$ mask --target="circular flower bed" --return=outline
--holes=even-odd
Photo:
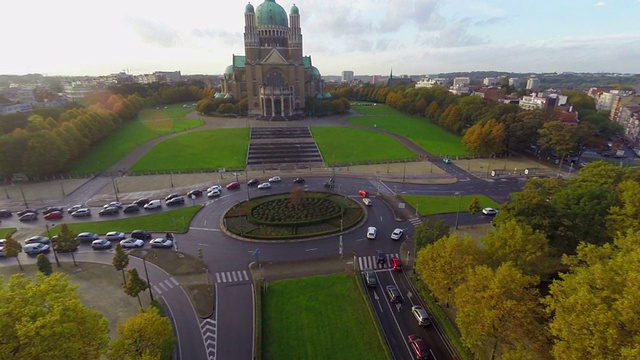
[[[341,215],[342,207],[336,203],[326,198],[310,197],[301,199],[299,204],[293,204],[290,198],[281,198],[263,202],[252,208],[250,214],[250,218],[256,222],[264,224],[283,225],[306,224],[310,224],[324,221]]]

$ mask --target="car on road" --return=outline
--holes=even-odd
[[[133,202],[133,204],[135,204],[139,206],[143,206],[150,202],[151,200],[147,198],[140,198]]]
[[[218,189],[213,189],[207,193],[207,197],[210,198],[216,197],[221,195],[221,191]]]
[[[126,205],[123,210],[123,213],[135,213],[140,211],[140,207],[136,204],[132,203],[133,204]]]
[[[115,207],[119,209],[121,209],[123,207],[122,203],[118,201],[113,201],[115,202],[111,202],[103,206],[104,209],[111,207]]]
[[[28,221],[33,221],[37,220],[37,214],[35,213],[27,213],[18,217],[19,221],[23,221],[21,222]]]
[[[60,206],[52,206],[48,207],[44,210],[42,212],[43,215],[49,214],[49,213],[57,211],[62,212],[64,211],[64,207]]]
[[[114,215],[119,213],[119,208],[115,207],[108,207],[99,211],[98,215],[100,216],[109,215]]]
[[[240,184],[239,182],[232,182],[226,185],[226,189],[230,190],[235,189],[239,189],[241,185]]]
[[[218,184],[210,186],[207,190],[207,192],[210,192],[215,190],[222,191],[223,187],[220,185],[216,185]]]
[[[166,201],[166,205],[169,206],[175,206],[180,205],[185,203],[185,198],[181,196],[179,196],[170,199]]]
[[[53,211],[44,215],[43,219],[50,220],[59,219],[63,218],[64,214],[62,211]]]
[[[172,194],[171,194],[165,197],[165,201],[168,201],[174,198],[176,198],[180,196],[179,194],[174,193]]]
[[[492,216],[497,215],[498,212],[499,211],[493,208],[484,208],[483,207],[482,212],[485,215]]]
[[[282,180],[280,176],[276,176],[269,178],[268,182],[281,182],[281,180]]]
[[[12,212],[10,210],[6,209],[1,209],[0,212],[0,218],[12,217]]]
[[[33,213],[37,214],[38,212],[37,210],[33,209],[26,209],[19,211],[15,214],[20,217],[24,215],[29,213]]]
[[[203,195],[203,191],[198,189],[196,189],[189,191],[187,194],[188,197],[191,198],[194,196],[197,197],[201,197]]]
[[[33,236],[25,240],[25,244],[40,243],[45,244],[49,244],[51,243],[51,239],[49,237],[41,236]]]
[[[384,252],[379,250],[376,253],[376,263],[383,266],[383,268],[386,264],[386,256]]]
[[[23,248],[23,250],[26,254],[31,255],[36,255],[47,252],[50,250],[50,246],[48,244],[38,243],[29,243],[31,244],[26,244]]]
[[[375,227],[368,227],[366,237],[369,239],[375,239],[377,234],[377,228]]]
[[[365,197],[365,198],[362,199],[362,200],[366,207],[367,206],[372,206],[372,202],[371,199]]]
[[[152,240],[151,239],[150,244],[152,248],[171,248],[173,245],[173,241],[169,239],[165,238],[156,238]]]
[[[159,209],[162,208],[162,204],[161,200],[151,200],[146,204],[142,207],[147,210]]]
[[[105,236],[105,239],[111,241],[118,241],[122,240],[126,238],[126,234],[122,232],[116,231],[109,231],[111,232],[107,232]]]
[[[76,238],[79,242],[92,242],[95,240],[99,239],[99,235],[95,233],[91,232],[82,232],[77,235]]]
[[[427,346],[425,341],[417,335],[413,334],[408,336],[408,341],[412,352],[416,357],[416,359],[420,360],[424,360],[429,359],[429,350]]]
[[[411,311],[419,325],[422,326],[426,326],[430,324],[431,322],[430,318],[427,312],[423,307],[419,305],[414,305],[416,306],[412,306]]]
[[[72,213],[71,214],[72,217],[87,217],[91,216],[91,210],[88,208],[82,208],[77,210]]]
[[[360,195],[363,197],[368,197],[369,195],[368,191],[364,190],[359,190],[358,194],[359,192],[359,196]]]
[[[400,240],[402,237],[404,232],[403,229],[399,228],[395,228],[391,235],[391,239],[394,240]]]
[[[98,250],[111,249],[113,245],[109,240],[105,239],[97,239],[99,240],[94,240],[91,244],[91,248],[94,250]]]
[[[443,163],[446,164],[451,164],[451,159],[447,158],[443,158]]]
[[[84,207],[83,205],[79,204],[75,205],[74,205],[67,209],[67,213],[71,214],[76,211]]]
[[[305,179],[300,177],[298,177],[294,179],[293,182],[297,184],[303,184],[305,183]]]
[[[378,280],[376,275],[374,271],[368,270],[362,271],[362,275],[365,283],[367,287],[375,288],[378,284]]]
[[[139,239],[132,238],[128,238],[120,241],[120,244],[122,248],[140,248],[144,246],[144,241]]]
[[[398,303],[402,301],[402,297],[398,289],[393,285],[388,285],[386,288],[387,295],[391,303]]]
[[[143,230],[135,230],[131,232],[131,238],[143,240],[148,240],[152,238],[152,234],[150,232]]]
[[[271,183],[265,182],[267,183],[263,183],[259,185],[258,184],[258,189],[270,189],[272,187]]]
[[[400,259],[395,257],[394,257],[390,259],[392,268],[392,270],[399,272],[402,272],[403,270],[402,264]]]
[[[250,179],[247,183],[248,186],[256,186],[260,184],[258,183],[260,183],[258,179],[254,178],[252,179]]]

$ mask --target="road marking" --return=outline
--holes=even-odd
[[[206,246],[207,247],[211,245],[208,244],[200,243],[197,245],[202,246]]]
[[[412,225],[416,226],[421,224],[423,222],[422,219],[418,218],[412,218],[414,219],[409,219],[409,221]]]
[[[309,249],[305,249],[305,251],[314,251],[318,249],[316,248],[311,248]]]
[[[385,264],[380,264],[377,261],[377,256],[370,256],[358,257],[359,268],[362,270],[367,269],[389,269],[386,264],[390,264],[391,258],[396,257],[394,258],[399,258],[399,256],[396,252],[396,254],[385,254]]]
[[[216,283],[223,283],[242,282],[246,282],[250,281],[250,277],[248,276],[248,272],[245,270],[238,270],[238,271],[216,272],[215,275]]]
[[[177,281],[174,279],[176,278],[170,277],[169,280],[174,283],[175,286],[178,286],[179,285]]]
[[[214,231],[219,232],[220,230],[221,229],[207,228],[191,227],[190,226],[189,230],[195,230],[210,231]]]
[[[215,360],[216,356],[217,329],[217,322],[214,320],[209,318],[201,321],[200,328],[201,332],[205,346],[208,360]]]

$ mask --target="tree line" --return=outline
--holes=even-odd
[[[573,180],[531,179],[522,192],[514,195],[512,201],[505,203],[492,223],[496,227],[479,240],[464,235],[452,234],[443,222],[431,221],[419,225],[416,231],[417,251],[416,268],[419,277],[443,306],[454,306],[457,311],[456,320],[464,343],[477,358],[514,359],[637,359],[640,354],[640,308],[637,304],[640,287],[636,281],[640,256],[640,172],[603,162],[588,164]]]

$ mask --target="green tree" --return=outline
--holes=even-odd
[[[4,257],[15,257],[19,265],[21,271],[25,271],[24,270],[18,257],[18,254],[22,252],[22,245],[18,241],[13,238],[11,234],[7,234],[5,237],[4,250]]]
[[[550,342],[541,323],[543,312],[538,299],[538,294],[534,287],[538,282],[537,278],[525,275],[511,263],[504,263],[495,270],[485,266],[476,266],[468,272],[466,281],[455,290],[455,299],[457,310],[456,321],[460,329],[462,341],[475,355],[478,359],[497,358],[550,359]]]
[[[481,211],[481,208],[479,198],[476,196],[474,196],[474,197],[469,205],[468,209],[470,214],[472,215],[472,228],[474,225],[473,216]]]
[[[448,224],[443,220],[439,219],[426,219],[426,220],[417,226],[416,225],[415,231],[416,251],[418,251],[426,246],[435,242],[443,237],[450,235],[450,228]]]
[[[545,234],[539,231],[535,231],[527,225],[520,223],[513,219],[506,222],[494,231],[489,231],[482,241],[484,245],[484,249],[490,264],[495,268],[506,262],[511,262],[519,269],[527,274],[537,274],[548,269],[538,268],[541,259],[549,255],[549,247],[548,240]]]
[[[133,269],[128,269],[128,281],[122,286],[126,294],[132,297],[137,297],[141,309],[143,309],[141,301],[139,294],[144,291],[149,287],[148,283],[140,277],[136,269],[132,268]]]
[[[126,283],[124,269],[126,269],[129,263],[129,259],[128,255],[121,246],[120,243],[116,243],[115,251],[114,256],[112,263],[114,265],[115,269],[121,271],[123,279],[123,283]]]
[[[574,125],[563,123],[559,121],[552,121],[545,123],[539,131],[539,137],[538,144],[544,151],[554,151],[559,158],[578,151],[578,147],[577,142]]]
[[[106,352],[109,342],[109,333],[108,320],[99,312],[83,304],[76,285],[70,284],[68,276],[61,273],[55,273],[50,276],[39,275],[33,280],[21,274],[12,275],[0,288],[0,351],[0,358],[20,360],[43,359],[98,359]]]
[[[416,268],[422,280],[439,300],[447,306],[455,301],[453,297],[455,290],[458,286],[466,281],[467,271],[468,270],[482,263],[482,251],[478,246],[475,240],[469,236],[459,236],[456,234],[452,234],[422,248],[418,253],[416,260]]]
[[[161,315],[156,307],[150,307],[147,311],[134,315],[118,326],[118,337],[114,340],[107,358],[111,360],[140,359],[170,359],[175,345],[175,340],[171,323],[167,318]]]
[[[71,231],[67,224],[60,225],[60,230],[57,239],[53,245],[56,252],[70,252],[73,260],[74,266],[78,266],[77,265],[74,253],[78,247],[79,242],[76,238],[76,234]]]
[[[628,180],[621,183],[618,187],[619,194],[622,204],[612,206],[609,211],[609,215],[606,220],[609,233],[613,236],[620,232],[633,231],[640,232],[640,222],[637,220],[640,219],[640,185],[637,181]]]
[[[37,256],[36,266],[37,265],[39,271],[42,273],[47,276],[52,274],[53,270],[51,263],[47,257],[43,254],[42,253]]]

